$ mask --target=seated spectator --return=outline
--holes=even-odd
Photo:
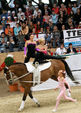
[[[21,15],[24,15],[25,18],[25,14],[23,13],[21,8],[19,8],[18,11],[19,11],[17,15],[19,20],[21,20]]]
[[[43,17],[45,14],[45,12],[48,12],[48,15],[51,15],[51,9],[49,8],[47,4],[45,4],[44,7],[44,9],[42,13]]]
[[[63,3],[61,5],[60,11],[62,11],[64,15],[67,15],[67,9]]]
[[[38,17],[37,15],[36,21],[40,21],[41,26],[43,22],[43,18],[40,12],[38,12]]]
[[[14,19],[15,26],[16,28],[16,23],[19,23],[18,17],[15,16]]]
[[[48,25],[50,32],[53,32],[53,28],[54,26],[51,18],[49,21],[49,27]]]
[[[54,25],[56,25],[58,21],[58,15],[56,14],[55,13],[53,9],[51,17],[53,24]]]
[[[54,11],[56,15],[57,14],[59,13],[59,9],[57,5],[56,4],[55,2],[53,5],[52,11]]]
[[[19,20],[24,21],[25,21],[25,16],[23,12],[21,15],[21,19]]]
[[[34,26],[32,21],[30,21],[29,24],[29,33],[32,33]]]
[[[81,22],[80,20],[78,27],[78,29],[81,29]]]
[[[13,36],[13,28],[10,28],[10,24],[7,24],[7,26],[5,30],[5,34],[8,35],[10,31],[11,32]]]
[[[68,21],[66,25],[68,30],[69,29],[70,29],[71,26],[74,26],[74,24],[71,18],[68,18]]]
[[[9,31],[8,36],[7,46],[9,47],[9,51],[12,52],[14,51],[14,45],[15,43],[14,42],[12,33]]]
[[[6,21],[7,23],[6,18],[7,17],[3,16],[1,22],[2,25],[5,30],[6,25]]]
[[[33,25],[36,25],[37,21],[36,17],[33,13],[31,20],[33,23]]]
[[[7,24],[10,24],[10,28],[11,28],[15,27],[15,23],[12,21],[11,16],[8,16]]]
[[[29,28],[26,24],[26,22],[22,22],[22,25],[21,30],[23,35],[27,35],[29,31]]]
[[[43,17],[43,21],[46,23],[48,23],[50,18],[49,14],[48,16],[48,11],[45,11],[45,15]]]
[[[15,12],[16,11],[12,11],[12,16],[11,14],[12,21],[16,21],[14,19],[15,16],[17,16]]]
[[[36,25],[36,33],[39,33],[41,29],[41,25],[39,20]]]
[[[35,26],[32,31],[32,33],[34,36],[33,40],[36,41],[38,41],[38,34],[36,34],[36,31]]]
[[[33,14],[33,13],[35,9],[36,8],[32,5],[32,1],[29,1],[29,6],[28,6],[32,14]]]
[[[11,15],[11,11],[9,9],[7,13],[7,19],[9,15],[10,17]]]
[[[62,10],[61,12],[60,10],[59,19],[62,18],[63,19],[63,23],[66,23],[67,19],[67,14],[66,16]]]
[[[17,36],[18,36],[19,31],[21,31],[21,26],[19,26],[19,23],[16,23],[16,27],[14,29],[14,35]]]
[[[8,16],[7,19],[7,24],[11,24],[12,20],[11,21],[11,16]]]
[[[0,35],[1,37],[1,33],[4,32],[2,25],[1,23],[0,26]]]
[[[46,44],[51,46],[51,33],[49,28],[47,28],[46,34],[45,38]]]
[[[72,10],[72,4],[70,2],[68,5],[67,12],[69,16],[70,14],[70,13]]]
[[[25,13],[25,17],[27,18],[32,15],[32,13],[29,7],[27,5]]]
[[[69,43],[69,48],[67,49],[67,53],[77,53],[76,49],[74,47],[73,49],[72,43]]]
[[[62,42],[63,44],[64,40],[63,30],[66,30],[66,27],[63,23],[60,34],[61,35],[60,40],[61,44]]]
[[[45,11],[45,15],[43,17],[44,27],[46,32],[46,29],[49,25],[50,16],[48,15],[48,11]]]
[[[17,24],[16,22],[16,27],[14,29],[14,40],[16,46],[18,42],[18,40],[17,38],[19,31],[21,31],[21,27],[18,22]]]
[[[52,41],[53,48],[56,48],[58,46],[59,48],[60,44],[60,31],[59,31],[57,26],[54,26],[52,36],[51,42]]]
[[[7,14],[5,10],[3,10],[1,16],[1,20],[4,16],[7,20]]]
[[[45,33],[43,27],[41,27],[40,32],[38,34],[38,39],[43,38],[45,39],[46,34]]]
[[[24,34],[23,36],[21,31],[20,30],[17,37],[18,41],[18,51],[22,51],[23,50],[24,42],[25,44],[24,39]]]
[[[74,20],[76,23],[77,26],[81,20],[81,13],[79,8],[77,8],[77,12],[74,17]]]
[[[71,10],[70,15],[68,17],[72,19],[73,22],[74,20],[74,15],[75,17],[73,10]]]
[[[59,18],[58,24],[57,25],[59,30],[61,31],[62,29],[62,25],[64,25],[63,18]]]
[[[72,8],[72,9],[75,15],[77,12],[77,8],[78,8],[76,3],[75,2]]]
[[[38,6],[35,6],[34,15],[37,17],[39,11],[41,14],[41,11]]]
[[[56,49],[56,55],[62,55],[66,54],[67,51],[66,50],[63,43],[61,43],[60,47]]]
[[[1,33],[0,42],[0,50],[1,54],[3,52],[5,52],[5,48],[7,44],[7,37],[6,37],[4,32]]]

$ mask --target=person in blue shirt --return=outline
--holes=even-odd
[[[19,23],[16,23],[16,27],[14,29],[14,35],[17,36],[18,36],[19,31],[21,31],[21,26],[20,28]]]
[[[72,8],[72,9],[75,15],[77,12],[77,8],[78,8],[76,3],[75,2]]]
[[[7,44],[7,37],[6,37],[4,32],[1,33],[0,42],[0,51],[1,53],[5,52],[5,47]]]
[[[56,14],[55,13],[53,9],[52,13],[51,18],[54,25],[56,25],[58,21],[58,15]]]

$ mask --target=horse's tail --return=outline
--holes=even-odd
[[[66,72],[69,77],[73,82],[74,80],[74,83],[78,84],[78,83],[75,79],[73,75],[69,66],[65,60],[60,60],[64,63],[66,71]]]

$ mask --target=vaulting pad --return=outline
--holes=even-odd
[[[42,71],[49,68],[51,66],[51,62],[46,62],[48,63],[41,64],[37,67],[39,67],[39,71]],[[35,68],[32,64],[33,64],[33,62],[29,62],[24,64],[26,65],[28,71],[32,73],[33,72]]]

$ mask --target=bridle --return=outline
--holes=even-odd
[[[7,74],[4,72],[5,77],[8,85],[11,80],[12,84],[18,80],[19,80],[24,77],[30,74],[32,74],[32,72],[29,72],[19,77],[15,78],[12,76],[15,75],[16,77],[15,73],[11,72],[11,71],[8,67],[4,67],[8,70],[9,74],[8,74],[10,78],[10,79],[7,80]],[[37,61],[35,64],[35,68],[36,68],[40,65],[39,64]],[[33,83],[32,81],[31,81],[22,81],[20,82]]]
[[[30,72],[25,74],[19,77],[15,78],[12,76],[16,74],[12,72],[11,73],[11,69],[10,71],[8,67],[5,68],[8,70],[9,74],[8,75],[5,73],[4,73],[6,80],[8,84],[10,80],[12,83],[13,83],[22,78],[26,76],[32,72]],[[9,78],[8,81],[6,77],[9,75],[10,79]]]

